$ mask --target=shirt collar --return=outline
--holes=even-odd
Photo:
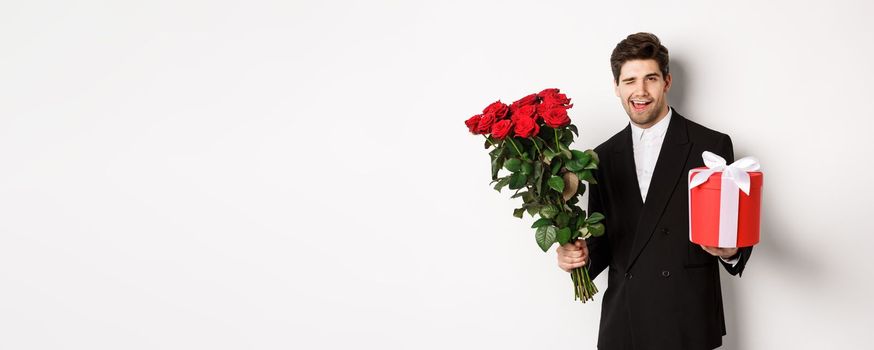
[[[661,120],[649,128],[647,129],[641,128],[631,122],[630,123],[632,134],[634,140],[639,140],[644,134],[656,136],[660,137],[664,135],[669,125],[672,114],[672,108],[669,107],[669,110],[666,116]]]

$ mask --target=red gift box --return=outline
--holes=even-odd
[[[758,244],[760,236],[760,216],[763,175],[759,170],[758,162],[753,158],[745,158],[727,166],[722,158],[705,151],[705,163],[709,166],[690,170],[689,177],[689,199],[690,241],[701,245],[726,248],[745,247]]]

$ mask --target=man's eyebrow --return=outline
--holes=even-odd
[[[650,73],[644,76],[644,78],[647,78],[653,76],[660,77],[660,74],[655,72],[651,73]],[[632,81],[636,79],[635,77],[628,77],[620,80],[623,82]]]

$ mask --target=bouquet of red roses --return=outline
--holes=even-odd
[[[521,219],[526,211],[532,216],[539,216],[532,226],[535,230],[535,241],[545,253],[554,243],[563,244],[592,236],[601,236],[604,232],[603,215],[599,213],[587,213],[576,205],[586,188],[580,184],[582,179],[591,184],[596,183],[591,171],[598,168],[598,156],[593,150],[579,151],[570,149],[570,145],[578,134],[578,128],[572,124],[567,112],[572,106],[569,98],[558,89],[545,89],[539,93],[526,96],[508,106],[499,100],[486,107],[483,112],[464,121],[471,134],[485,136],[485,149],[490,148],[492,182],[495,190],[500,191],[505,187],[515,191],[511,198],[522,198],[522,206],[514,210],[513,215]],[[591,300],[597,289],[588,274],[586,266],[572,270],[571,275],[575,290],[575,298],[584,301]],[[500,177],[501,169],[505,169],[510,173]]]

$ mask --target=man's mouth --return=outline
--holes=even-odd
[[[648,108],[648,106],[653,102],[650,100],[638,100],[634,99],[636,100],[631,100],[631,104],[634,110],[639,112],[644,110]]]

